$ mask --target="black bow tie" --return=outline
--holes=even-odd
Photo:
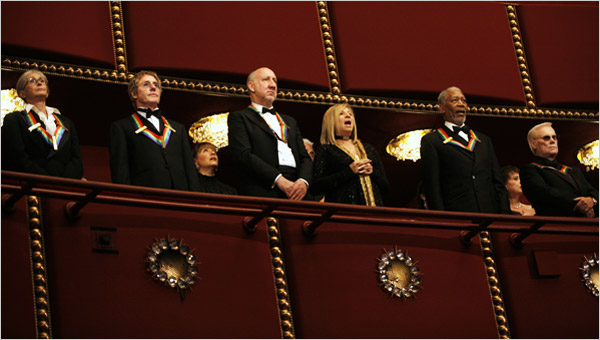
[[[146,113],[146,116],[148,120],[153,114],[156,118],[160,118],[161,116],[161,110],[159,109],[153,110],[149,108],[138,108],[138,111]]]
[[[274,107],[270,109],[268,109],[265,107],[262,108],[262,112],[263,114],[266,113],[270,113],[274,115],[276,112],[275,108]]]
[[[454,132],[458,134],[461,130],[462,131],[466,134],[469,135],[469,131],[470,131],[469,127],[466,125],[461,126],[463,127],[454,126],[452,127]]]

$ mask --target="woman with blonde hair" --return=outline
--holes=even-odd
[[[311,192],[315,195],[324,194],[326,202],[354,204],[372,206],[383,206],[382,195],[389,189],[389,183],[377,151],[371,145],[361,142],[357,137],[357,131],[354,113],[350,106],[346,104],[335,104],[324,113],[320,141],[321,145],[316,150],[313,168],[313,182],[311,186]]]

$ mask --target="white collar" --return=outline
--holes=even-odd
[[[464,122],[463,125],[459,126],[458,125],[448,121],[445,121],[445,126],[446,126],[452,131],[454,131],[453,127],[455,126],[460,127],[464,126]]]
[[[252,106],[258,110],[259,114],[263,115],[262,108],[265,106],[252,102]],[[273,108],[273,106],[270,107]],[[269,107],[268,109],[270,109]]]
[[[25,108],[26,112],[30,112],[33,108],[33,110],[36,114],[40,115],[40,114],[35,106],[31,104],[26,104]],[[61,114],[59,110],[56,108],[46,106],[46,110],[49,115],[53,113],[54,114]]]

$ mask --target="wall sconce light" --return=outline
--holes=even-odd
[[[420,159],[420,150],[421,138],[428,133],[434,131],[434,129],[423,129],[419,130],[414,130],[400,134],[389,142],[386,148],[387,153],[393,156],[398,160],[411,160],[415,162]]]
[[[189,130],[189,135],[193,140],[194,143],[211,143],[218,149],[228,146],[228,129],[227,120],[229,112],[216,114],[202,118],[193,124],[192,125]]]
[[[585,145],[578,150],[577,154],[577,158],[581,164],[586,165],[586,171],[590,171],[596,169],[598,169],[599,165],[599,140],[595,140]]]
[[[3,120],[5,115],[11,112],[24,110],[26,105],[22,98],[18,96],[16,89],[12,88],[12,89],[1,90],[1,110],[0,108],[1,114],[1,125],[3,124]]]

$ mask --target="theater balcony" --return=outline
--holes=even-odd
[[[437,104],[438,93],[449,86],[460,86],[469,103],[467,125],[491,138],[500,166],[528,164],[533,159],[525,137],[533,125],[548,121],[560,136],[559,162],[581,169],[588,182],[598,189],[599,55],[598,2],[423,2],[319,1],[315,2],[77,1],[2,1],[1,6],[1,54],[2,120],[7,112],[3,94],[12,92],[21,73],[35,68],[47,75],[50,92],[46,105],[56,107],[78,127],[85,181],[2,171],[1,254],[1,337],[11,338],[599,338],[598,218],[559,218],[446,212],[417,209],[418,185],[421,180],[419,156],[404,158],[389,148],[399,135],[440,127],[443,123]],[[303,137],[318,143],[323,113],[335,103],[348,103],[354,111],[359,138],[377,149],[391,186],[382,208],[167,190],[112,184],[110,171],[109,138],[110,124],[133,113],[126,85],[141,69],[157,72],[163,89],[160,107],[165,116],[186,126],[190,144],[199,142],[191,128],[204,119],[245,108],[250,103],[245,81],[249,72],[266,65],[278,76],[277,111],[295,118]],[[219,179],[232,186],[239,186],[241,171],[225,143],[219,150]]]
[[[598,218],[557,218],[445,212],[400,208],[370,207],[174,191],[59,178],[3,171],[2,176],[2,336],[12,338],[58,337],[63,338],[498,338],[591,338],[598,332]]]

